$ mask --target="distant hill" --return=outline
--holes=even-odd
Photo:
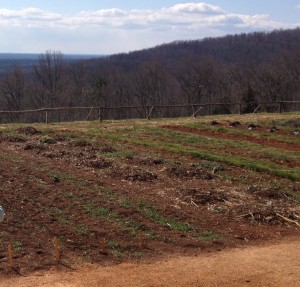
[[[284,52],[292,52],[300,48],[300,28],[285,30],[276,30],[272,32],[262,32],[246,33],[213,38],[206,38],[201,40],[177,41],[161,45],[151,48],[125,53],[121,53],[108,56],[104,55],[73,54],[64,54],[65,60],[72,61],[82,59],[94,59],[89,63],[93,64],[96,57],[101,62],[115,66],[120,66],[126,69],[130,69],[134,68],[142,62],[154,59],[163,61],[171,64],[183,58],[190,57],[204,57],[206,56],[214,58],[218,62],[237,64],[243,62],[255,62],[260,63],[266,61],[274,55]],[[40,54],[8,53],[0,53],[0,73],[14,66],[18,65],[24,67],[31,66],[37,62]]]
[[[252,61],[260,63],[267,60],[274,55],[283,52],[292,52],[300,48],[300,28],[286,30],[276,30],[272,32],[256,32],[247,34],[231,35],[214,38],[208,38],[200,40],[182,41],[177,41],[170,43],[157,46],[152,48],[126,53],[117,54],[110,57],[110,61],[116,64],[129,66],[134,65],[146,60],[153,59],[163,60],[169,62],[177,61],[182,58],[186,57],[201,56],[207,56],[212,57],[217,61],[225,63],[236,63]]]

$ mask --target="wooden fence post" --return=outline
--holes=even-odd
[[[45,116],[45,121],[47,125],[48,123],[48,111],[46,109]]]
[[[150,110],[147,116],[148,121],[149,120],[153,110],[155,106],[153,105]]]
[[[100,106],[98,109],[98,119],[101,123],[102,121],[102,109]]]
[[[279,112],[281,115],[282,111],[282,102],[279,102]]]

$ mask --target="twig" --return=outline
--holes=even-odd
[[[251,217],[254,221],[254,214],[250,212],[249,213],[237,216],[238,218],[249,217]]]
[[[196,204],[192,199],[191,197],[191,204],[197,207],[198,207],[200,206]]]
[[[300,219],[300,216],[294,213],[293,212],[293,216]]]
[[[59,264],[71,270],[76,271],[76,269],[68,265],[67,264],[60,261]]]
[[[60,253],[58,240],[56,236],[53,240],[54,250],[55,259],[57,264],[61,263]]]
[[[15,272],[17,272],[15,273],[22,277],[28,277],[24,275],[19,272],[15,267],[11,267],[11,269]]]
[[[278,213],[276,213],[277,216],[290,223],[294,223],[295,225],[300,226],[300,225],[297,221],[293,220],[290,219]]]

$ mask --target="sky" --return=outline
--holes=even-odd
[[[59,51],[65,54],[95,54],[99,55],[126,52],[143,49],[178,40],[190,40],[259,31],[271,31],[277,29],[286,29],[300,27],[300,0],[208,0],[204,1],[164,0],[153,0],[149,1],[137,0],[111,0],[107,1],[85,0],[0,0],[0,53],[42,53],[46,51]]]

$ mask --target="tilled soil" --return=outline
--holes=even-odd
[[[107,266],[139,260],[159,260],[171,254],[190,256],[224,250],[230,248],[250,245],[291,236],[299,235],[299,203],[281,189],[299,191],[299,183],[267,174],[262,174],[232,166],[212,164],[207,162],[200,164],[198,160],[185,156],[163,152],[158,149],[149,150],[141,145],[117,145],[103,137],[81,133],[70,136],[71,130],[64,129],[48,132],[24,126],[14,135],[0,134],[0,153],[1,204],[5,207],[6,217],[0,226],[0,276],[12,276],[27,275],[42,269],[57,269],[62,271],[87,262]],[[57,265],[53,243],[55,237],[59,242],[60,264]],[[10,265],[7,247],[10,242],[13,248],[13,266]]]

